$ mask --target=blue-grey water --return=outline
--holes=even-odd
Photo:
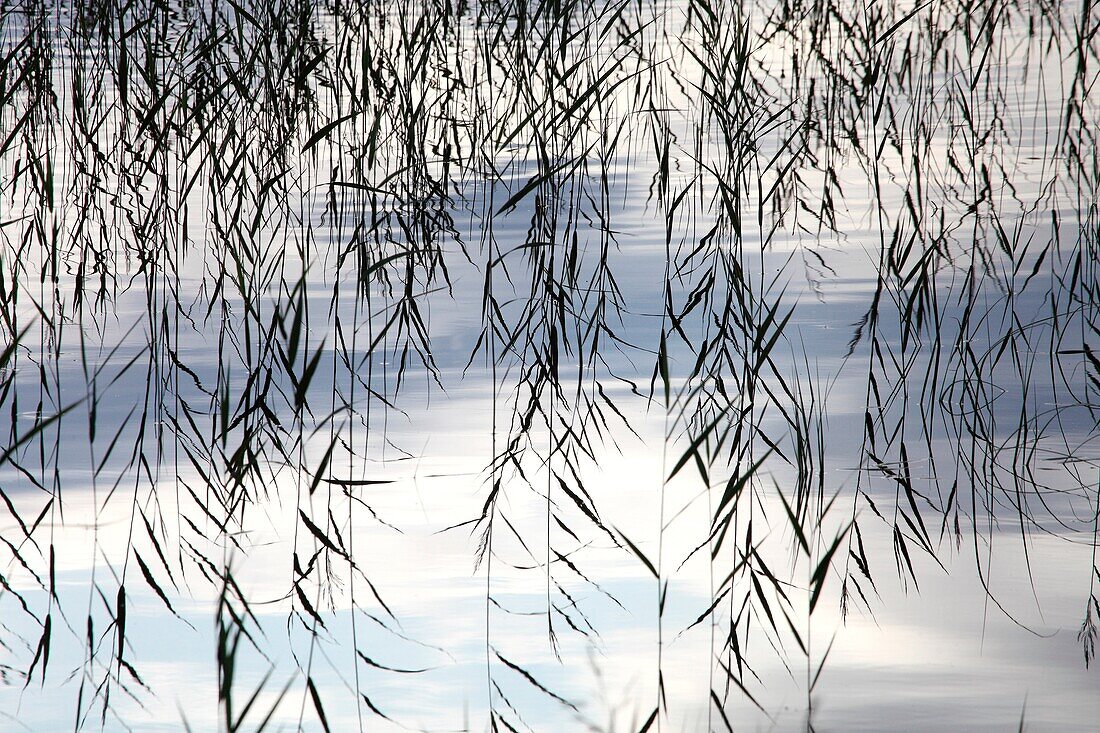
[[[949,2],[563,3],[103,2],[0,4],[0,731],[61,731],[1094,731],[1100,718],[1097,682],[1100,331],[1097,127],[1100,11],[1090,3]]]

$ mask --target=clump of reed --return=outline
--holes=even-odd
[[[1087,666],[1096,655],[1098,491],[1092,445],[1100,392],[1096,124],[1097,8],[1059,3],[879,2],[862,7],[823,0],[752,4],[691,0],[679,4],[432,0],[396,9],[372,3],[84,1],[65,7],[37,0],[0,8],[0,490],[4,679],[27,688],[60,680],[58,649],[76,647],[74,729],[120,717],[119,699],[151,701],[133,628],[134,598],[152,598],[172,623],[190,625],[183,601],[212,588],[221,728],[264,730],[297,699],[297,728],[390,717],[363,670],[419,675],[419,668],[376,663],[363,624],[411,645],[375,569],[386,560],[356,540],[366,526],[400,534],[376,506],[392,465],[409,454],[391,436],[405,406],[443,399],[464,374],[485,380],[492,414],[478,506],[448,531],[470,533],[471,566],[484,574],[484,725],[493,731],[539,727],[537,700],[594,730],[595,716],[508,643],[511,625],[536,616],[552,657],[567,665],[578,646],[602,644],[595,604],[629,605],[602,581],[595,553],[611,550],[633,559],[651,588],[656,665],[634,729],[661,730],[676,719],[664,669],[675,639],[701,625],[707,633],[707,729],[733,728],[744,702],[768,716],[754,660],[770,648],[787,669],[803,664],[808,728],[832,643],[823,645],[822,603],[872,611],[887,576],[919,588],[922,570],[967,547],[990,599],[1013,616],[987,571],[1004,522],[1027,553],[1035,532],[1088,536],[1094,551],[1079,638]],[[257,526],[285,542],[280,606],[293,669],[271,706],[259,702],[284,670],[265,657],[269,637],[229,562],[258,551]],[[648,536],[624,530],[599,467],[608,454],[638,442],[658,422],[662,465]],[[873,274],[843,343],[821,345],[808,324],[861,266]],[[439,357],[437,312],[467,295],[480,304],[464,370]],[[87,596],[75,600],[57,584],[62,534],[89,525]],[[673,627],[678,575],[688,564],[705,566],[710,593],[687,626]],[[627,283],[639,230],[664,256],[650,292],[635,293]],[[831,423],[860,432],[854,471],[837,472]],[[540,609],[510,608],[498,590],[503,574],[538,589]],[[856,379],[862,389],[856,424],[829,400],[837,382]],[[238,680],[246,656],[270,671],[238,706]],[[864,537],[885,532],[894,558],[871,557]],[[706,526],[684,527],[694,504],[705,503]]]

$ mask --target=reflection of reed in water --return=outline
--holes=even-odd
[[[1053,534],[1092,548],[1085,617],[1078,636],[1087,666],[1094,657],[1097,615],[1095,408],[1100,382],[1097,276],[1095,82],[1097,10],[1075,5],[790,2],[747,7],[692,0],[682,4],[582,2],[384,5],[81,3],[66,9],[33,2],[0,10],[0,238],[2,471],[5,680],[46,690],[73,672],[75,728],[127,717],[122,700],[154,704],[133,619],[147,600],[182,628],[195,623],[192,598],[217,598],[220,720],[228,731],[290,718],[331,728],[402,716],[380,679],[417,679],[436,665],[388,662],[374,646],[418,653],[381,578],[391,562],[364,532],[414,533],[383,508],[421,455],[403,439],[425,402],[440,416],[465,382],[490,390],[483,488],[441,536],[472,532],[470,559],[484,575],[484,713],[492,730],[533,728],[554,715],[595,730],[606,727],[527,643],[533,638],[569,671],[585,646],[602,647],[610,613],[642,613],[654,630],[654,666],[633,729],[674,726],[683,709],[706,704],[709,728],[732,724],[747,703],[771,715],[760,659],[802,664],[808,721],[832,645],[821,608],[873,611],[884,576],[920,588],[922,566],[972,554],[986,597],[1020,625],[1028,624],[991,572],[994,544],[1022,548],[1027,579],[1035,538]],[[622,514],[604,464],[635,447],[662,460],[644,523]],[[677,642],[705,634],[707,690],[669,689]],[[270,672],[277,706],[233,702],[245,655]],[[87,525],[85,598],[65,591],[72,544],[62,538]],[[608,552],[631,562],[650,590],[641,602],[606,576]],[[244,566],[271,551],[280,570],[278,594],[249,587]],[[699,571],[707,598],[679,593]],[[280,637],[262,618],[273,607],[287,624]],[[816,320],[842,326],[838,339],[817,335]],[[890,544],[893,561],[869,551],[877,536]],[[516,603],[515,588],[538,596],[538,605]]]

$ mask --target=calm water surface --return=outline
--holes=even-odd
[[[0,4],[0,730],[183,731],[1095,731],[1100,723],[1095,624],[1099,623],[1100,299],[1097,132],[1100,7],[1082,3],[843,2],[677,3],[194,3],[104,2]]]

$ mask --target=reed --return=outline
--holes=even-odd
[[[163,702],[149,672],[159,643],[137,631],[152,613],[168,627],[210,634],[218,730],[426,728],[391,691],[431,684],[436,669],[476,667],[475,715],[462,730],[625,729],[620,711],[599,709],[579,659],[599,658],[620,624],[649,628],[626,730],[734,729],[776,714],[770,692],[790,681],[805,699],[805,729],[814,729],[831,653],[850,613],[875,613],[886,587],[919,588],[960,558],[970,558],[988,602],[1026,628],[1019,601],[992,576],[994,553],[1019,547],[1036,608],[1042,601],[1031,558],[1048,535],[1090,549],[1078,637],[1086,667],[1094,661],[1100,612],[1096,443],[1100,396],[1100,166],[1096,154],[1100,11],[1094,3],[943,2],[520,0],[429,0],[412,4],[140,0],[28,1],[0,6],[0,681],[21,692],[1,715],[17,721],[36,696],[64,689],[73,730],[128,728]],[[477,659],[461,661],[405,627],[425,608],[390,588],[397,543],[410,552],[455,542],[479,584]],[[424,522],[397,508],[417,492],[426,442],[470,389],[485,421],[456,452],[477,467],[448,476],[466,500],[417,497]],[[632,513],[622,506],[633,487],[605,466],[634,455],[656,464]],[[699,642],[705,684],[686,690],[672,674],[686,644]],[[771,665],[789,673],[779,682],[758,671]],[[185,708],[184,726],[207,726]]]

